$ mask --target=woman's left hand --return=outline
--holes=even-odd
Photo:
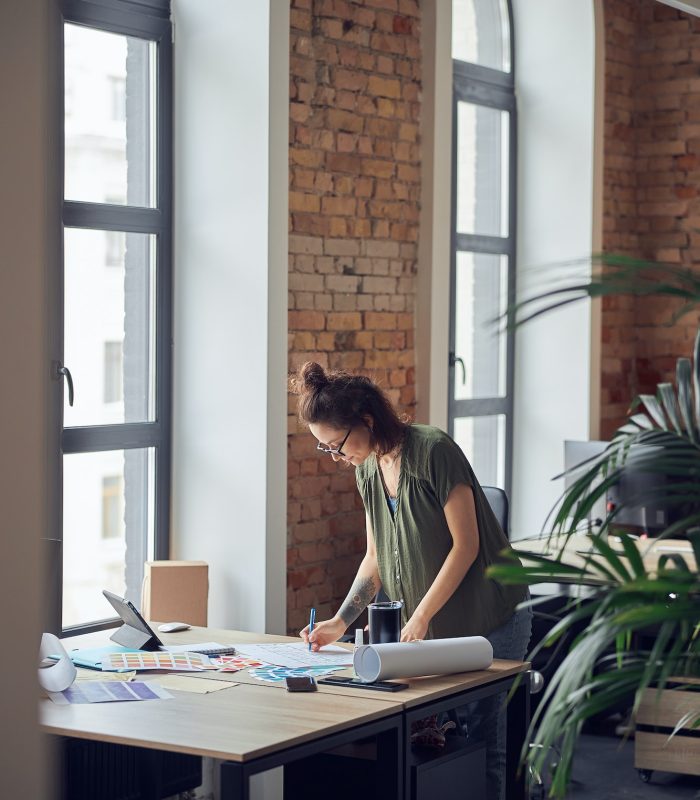
[[[405,642],[420,640],[424,639],[428,630],[429,621],[424,620],[414,614],[408,621],[402,630],[400,641]]]

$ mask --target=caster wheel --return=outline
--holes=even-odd
[[[653,770],[639,769],[638,772],[639,778],[645,783],[649,783],[653,774]]]

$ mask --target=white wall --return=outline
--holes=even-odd
[[[45,761],[38,730],[36,664],[41,628],[43,574],[40,568],[40,537],[47,535],[47,463],[49,371],[50,363],[47,340],[47,271],[55,267],[56,247],[52,238],[50,165],[55,162],[50,149],[51,99],[52,16],[50,0],[12,0],[0,4],[0,200],[0,355],[3,370],[0,394],[0,506],[2,513],[0,564],[0,600],[3,642],[10,643],[15,657],[0,668],[0,716],[3,726],[0,766],[3,798],[50,798],[44,779]]]
[[[594,116],[595,48],[594,9],[592,0],[514,0],[516,89],[518,106],[518,200],[517,279],[521,298],[531,288],[547,288],[553,278],[562,274],[561,263],[588,256],[592,250],[594,174]],[[514,476],[512,530],[515,537],[537,533],[559,492],[559,486],[550,480],[563,469],[563,440],[589,438],[591,311],[587,301],[551,314],[520,329],[516,335]]]
[[[175,42],[175,237],[173,495],[171,558],[204,559],[210,564],[210,625],[248,630],[284,632],[286,616],[286,443],[287,209],[289,10],[287,2],[235,0],[174,0]]]

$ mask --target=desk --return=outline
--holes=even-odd
[[[291,694],[281,685],[262,683],[243,672],[222,674],[222,678],[240,683],[236,687],[204,695],[173,691],[174,700],[67,706],[58,706],[47,700],[41,701],[40,718],[43,730],[51,734],[222,759],[222,798],[247,800],[251,775],[371,737],[377,737],[377,777],[383,798],[412,798],[416,762],[411,753],[409,738],[411,722],[510,689],[518,675],[528,669],[527,663],[498,661],[487,671],[409,680],[410,688],[397,695],[343,687],[320,686],[314,694]],[[508,708],[508,799],[526,798],[524,777],[517,774],[518,759],[529,721],[529,693],[526,681],[516,691]],[[202,628],[195,628],[182,633],[162,636],[170,644],[207,641],[227,643],[293,641],[299,639]],[[104,632],[67,640],[67,648],[97,646],[107,640]],[[157,673],[148,673],[147,678],[157,680]]]
[[[555,557],[563,551],[562,560],[572,565],[584,567],[586,560],[586,555],[591,553],[590,539],[584,534],[576,533],[567,538],[563,535],[537,537],[512,541],[511,545],[516,551],[526,551],[541,555]],[[644,565],[648,572],[655,574],[660,556],[676,554],[681,555],[686,561],[691,570],[697,567],[691,543],[687,540],[669,539],[648,539],[639,542]],[[621,545],[615,546],[620,541],[613,535],[609,535],[608,541],[620,555],[622,561],[626,561]]]

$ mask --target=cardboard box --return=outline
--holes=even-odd
[[[161,622],[178,621],[197,626],[206,626],[208,617],[208,563],[201,561],[146,561],[142,591],[142,613],[146,619]]]

